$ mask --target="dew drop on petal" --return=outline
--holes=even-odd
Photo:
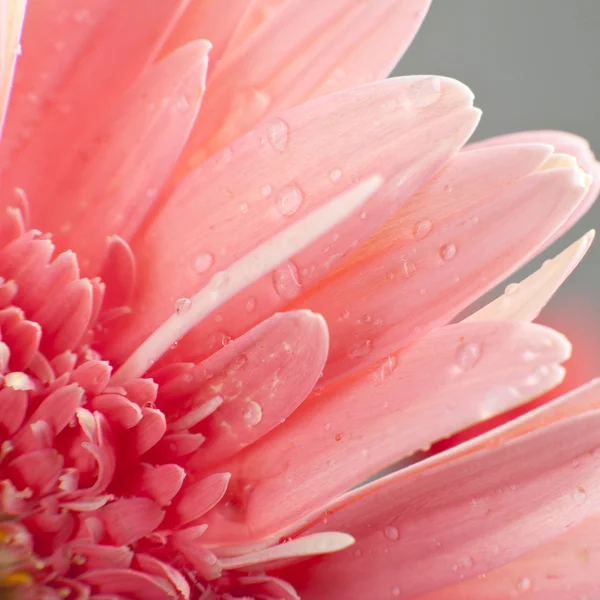
[[[273,190],[271,185],[267,184],[266,184],[261,187],[260,191],[261,195],[265,198],[271,195]]]
[[[447,261],[451,260],[456,254],[457,249],[454,244],[450,243],[451,244],[444,244],[440,249],[439,253],[442,260]]]
[[[363,211],[359,214],[359,218],[362,220],[366,219],[367,213]]]
[[[291,216],[297,212],[301,205],[303,200],[303,195],[300,189],[294,185],[283,187],[277,194],[275,202],[278,212],[285,216]]]
[[[396,585],[393,585],[391,589],[391,596],[395,598],[400,597],[401,593],[400,587]]]
[[[526,577],[523,577],[517,582],[516,587],[519,592],[522,592],[527,591],[531,589],[532,582],[531,582],[530,578],[525,576]]]
[[[187,313],[191,307],[192,303],[189,298],[179,298],[175,303],[174,310],[175,314],[182,315]]]
[[[518,291],[520,287],[520,283],[512,283],[507,285],[504,292],[507,296],[512,295]]]
[[[253,312],[256,308],[257,302],[255,298],[254,297],[250,297],[246,302],[245,307],[247,312],[249,313]]]
[[[333,168],[329,173],[329,178],[332,183],[338,182],[341,178],[342,176],[342,171],[338,168]]]
[[[384,534],[387,539],[391,541],[397,541],[399,538],[399,531],[397,527],[393,526],[386,526],[384,529]]]
[[[214,262],[214,258],[213,255],[207,252],[202,252],[195,257],[194,264],[194,269],[199,273],[204,273],[210,269]]]
[[[287,146],[288,142],[289,128],[287,124],[283,120],[278,118],[266,124],[267,138],[271,146],[276,150],[280,152],[283,152]]]
[[[289,261],[273,271],[272,279],[274,288],[277,294],[284,300],[290,300],[295,298],[299,295],[302,286],[300,282],[299,274],[297,266],[291,261]]]
[[[246,405],[244,409],[243,414],[244,421],[247,425],[251,427],[256,425],[260,423],[263,417],[262,410],[261,406],[257,403],[251,400]]]
[[[413,276],[416,271],[416,265],[411,261],[407,261],[403,263],[401,268],[403,276],[407,279]]]
[[[479,344],[472,342],[467,343],[463,343],[458,346],[455,357],[456,364],[462,371],[466,371],[474,367],[481,357],[481,348]]]
[[[578,486],[572,491],[571,495],[574,501],[581,504],[582,503],[586,501],[587,495],[585,490],[582,486]]]
[[[434,104],[441,98],[441,80],[437,77],[429,77],[425,78],[421,78],[410,85],[407,94],[407,99],[410,107],[419,108],[423,108]]]
[[[421,220],[416,223],[413,229],[413,234],[415,239],[419,240],[423,239],[428,236],[432,229],[432,223],[428,220]]]

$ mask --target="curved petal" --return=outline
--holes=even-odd
[[[30,200],[34,225],[38,208],[53,201],[57,185],[72,172],[77,172],[86,162],[78,151],[98,133],[97,127],[124,91],[153,58],[188,0],[129,0],[45,0],[28,3],[22,38],[23,53],[16,68],[15,82],[0,150],[0,168],[2,172],[1,200],[5,207],[12,201],[15,187],[22,188]]]
[[[161,211],[140,234],[132,246],[138,259],[139,288],[131,321],[110,343],[110,354],[120,361],[171,313],[176,298],[191,296],[215,274],[279,231],[374,172],[380,173],[386,181],[381,191],[365,204],[361,213],[313,244],[272,276],[263,279],[221,310],[229,337],[236,337],[274,312],[298,294],[301,286],[310,286],[337,265],[344,255],[374,232],[466,141],[480,114],[471,107],[471,92],[457,81],[440,78],[398,78],[320,98],[288,112],[283,119],[270,122],[241,138],[229,149],[212,158],[180,184]],[[175,355],[198,361],[215,351],[207,345],[217,327],[207,322],[178,344]],[[193,214],[201,216],[198,220],[189,218]],[[324,132],[329,142],[322,143]]]
[[[455,324],[433,332],[405,350],[391,356],[372,370],[317,391],[283,424],[259,442],[218,468],[233,473],[228,496],[232,501],[214,509],[206,539],[223,546],[259,540],[281,532],[292,523],[317,511],[338,495],[355,486],[385,467],[471,424],[525,402],[558,383],[564,371],[555,364],[566,359],[571,349],[565,339],[549,329],[524,323]]]
[[[534,321],[542,309],[583,258],[589,249],[596,233],[592,230],[575,242],[554,258],[546,261],[542,267],[521,282],[509,284],[506,289],[504,294],[465,319],[470,322],[474,321],[507,320]]]
[[[195,128],[182,159],[179,177],[189,172],[209,156],[229,145],[232,141],[264,119],[274,116],[278,112],[315,97],[386,77],[410,43],[425,16],[430,0],[380,0],[376,2],[360,3],[343,0],[288,0],[274,4],[263,0],[253,4],[246,15],[246,22],[239,23],[240,32],[231,43],[211,77],[202,115]]]
[[[109,114],[96,139],[81,151],[86,154],[87,161],[76,174],[71,174],[60,190],[60,202],[51,202],[37,208],[35,222],[44,230],[53,231],[53,240],[59,249],[70,249],[76,251],[79,263],[86,273],[96,274],[105,254],[108,237],[115,234],[126,240],[130,239],[149,210],[179,156],[198,113],[202,99],[210,46],[208,42],[197,41],[184,46],[146,70],[119,101],[117,110]]]
[[[429,470],[417,477],[405,477],[402,471],[387,478],[374,493],[364,495],[327,518],[327,525],[319,524],[310,531],[320,531],[325,527],[350,533],[356,540],[355,548],[304,563],[299,569],[285,574],[297,588],[300,594],[315,600],[341,596],[348,600],[361,600],[366,597],[376,600],[397,596],[408,599],[484,573],[514,560],[525,553],[556,537],[593,514],[600,500],[600,442],[597,432],[600,422],[600,411],[594,411],[541,429],[495,448],[465,457]]]
[[[421,597],[420,600],[462,600],[466,598],[476,598],[480,600],[502,600],[523,594],[527,598],[533,600],[563,600],[567,598],[592,599],[600,594],[600,582],[597,577],[600,566],[600,515],[593,515],[569,531],[537,549],[502,567],[486,574],[485,577],[472,579],[446,589]]]
[[[537,172],[548,149],[537,146],[518,146],[461,153],[452,159],[438,177],[407,202],[382,229],[324,281],[296,302],[294,306],[306,306],[326,317],[331,336],[331,348],[324,376],[325,381],[332,381],[363,367],[422,336],[427,330],[448,322],[477,298],[536,254],[547,240],[581,201],[586,191],[578,169],[559,169]]]
[[[14,72],[17,58],[22,52],[20,41],[23,22],[25,15],[26,0],[1,0],[0,5],[0,135],[2,132],[8,103],[13,83]]]
[[[546,130],[548,131],[525,131],[491,138],[468,146],[465,151],[487,147],[520,143],[540,143],[552,145],[557,152],[574,156],[585,172],[592,177],[592,181],[583,201],[546,244],[550,244],[572,227],[594,203],[600,190],[600,164],[596,159],[587,141],[583,138],[567,132]]]
[[[326,324],[320,316],[306,311],[294,311],[275,315],[228,345],[205,361],[160,388],[157,404],[166,414],[171,431],[190,429],[205,436],[207,440],[195,454],[188,468],[207,469],[253,443],[281,424],[295,410],[311,391],[320,376],[327,357],[328,335]],[[220,401],[215,411],[206,418],[196,414],[216,396]]]

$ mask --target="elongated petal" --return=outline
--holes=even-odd
[[[231,44],[211,78],[209,90],[203,109],[203,117],[196,126],[182,160],[180,175],[188,172],[209,156],[229,145],[233,140],[263,120],[312,98],[387,76],[418,30],[431,0],[381,0],[377,2],[357,3],[346,0],[287,0],[270,10],[269,2],[256,1],[247,13],[247,23],[240,23],[240,32]]]
[[[268,123],[238,140],[231,148],[214,157],[181,183],[157,217],[152,221],[134,246],[143,287],[139,292],[129,327],[112,344],[111,352],[121,359],[172,313],[177,297],[190,297],[214,275],[269,238],[373,173],[380,173],[386,182],[381,191],[365,204],[361,212],[334,229],[267,278],[262,279],[220,310],[229,337],[236,337],[271,314],[335,267],[346,253],[377,230],[419,186],[461,146],[474,127],[479,114],[470,107],[472,98],[468,89],[453,80],[430,78],[398,78],[321,98],[286,113],[283,118]],[[207,322],[178,344],[177,355],[201,359],[215,351],[210,348],[211,334],[223,328]],[[323,133],[327,132],[328,144],[322,145]],[[199,220],[189,219],[190,214],[202,215]]]
[[[96,274],[107,245],[106,240],[109,235],[117,234],[125,240],[130,239],[154,201],[180,153],[198,113],[203,93],[209,43],[201,41],[188,44],[151,67],[138,79],[119,102],[116,112],[110,113],[104,126],[93,143],[84,149],[87,161],[80,171],[71,175],[60,190],[60,203],[48,203],[36,210],[36,223],[40,223],[44,229],[54,233],[53,238],[59,249],[71,249],[77,252],[79,263],[86,272]]]
[[[29,2],[22,37],[23,53],[18,63],[13,91],[0,151],[0,166],[2,173],[1,199],[6,204],[12,199],[14,187],[22,188],[30,199],[34,225],[38,208],[52,202],[54,193],[61,180],[80,170],[87,159],[78,153],[98,132],[97,128],[113,105],[155,55],[188,0],[140,0],[50,0]]]
[[[536,550],[504,566],[489,573],[483,578],[474,578],[446,589],[423,596],[420,600],[462,600],[466,598],[476,598],[480,600],[500,600],[519,595],[536,600],[563,600],[567,598],[594,598],[600,590],[597,571],[600,567],[600,517],[596,515],[585,520],[579,525]]]
[[[188,428],[205,435],[206,441],[194,456],[192,463],[197,469],[204,470],[225,459],[259,439],[286,419],[309,394],[320,376],[327,357],[328,337],[326,325],[321,317],[306,310],[275,315],[231,343],[188,373],[182,375],[161,388],[157,404],[166,414],[172,430],[179,431]],[[216,396],[220,401],[215,411],[206,418],[198,414]]]
[[[23,50],[20,44],[21,33],[25,12],[26,0],[1,0],[0,5],[0,135],[2,131],[9,99],[13,83],[13,77],[17,58]]]
[[[594,231],[591,231],[575,242],[554,258],[549,260],[537,271],[518,284],[513,283],[508,285],[503,295],[468,317],[465,321],[513,320],[532,321],[536,319],[542,309],[586,254],[594,238]]]
[[[140,376],[174,344],[196,325],[248,286],[258,281],[279,265],[302,251],[325,234],[351,217],[381,186],[381,177],[373,176],[305,216],[270,238],[232,264],[227,271],[221,271],[215,274],[207,285],[191,298],[181,298],[175,302],[173,315],[167,319],[163,325],[153,332],[125,362],[114,376],[113,382],[121,382]]]
[[[491,138],[466,147],[466,151],[479,148],[518,143],[540,143],[552,145],[558,153],[572,155],[587,174],[592,177],[592,181],[583,201],[568,219],[551,238],[548,243],[554,241],[572,227],[574,223],[583,216],[595,201],[600,190],[600,164],[596,159],[587,141],[583,138],[567,132],[546,130],[547,131],[529,131],[510,134]]]
[[[513,157],[506,156],[512,149],[505,148],[462,153],[454,157],[435,180],[402,207],[390,221],[334,274],[298,301],[296,305],[307,306],[326,317],[331,336],[331,349],[324,375],[326,382],[365,366],[422,336],[428,329],[445,324],[478,297],[531,258],[580,202],[586,191],[578,169],[560,169],[526,174],[536,168],[547,150],[540,147],[515,147]],[[510,159],[522,161],[521,178],[516,180],[515,164],[505,172],[499,166],[504,162],[510,164]],[[497,170],[485,178],[494,165]]]
[[[548,329],[523,323],[509,324],[461,324],[436,330],[406,350],[391,356],[372,370],[316,392],[288,420],[260,442],[219,468],[233,473],[230,491],[233,501],[220,512],[218,506],[213,515],[215,526],[208,529],[207,538],[226,545],[269,536],[326,505],[331,499],[365,480],[379,470],[468,425],[522,403],[558,383],[564,374],[556,364],[568,357],[569,347],[564,338]]]
[[[355,548],[303,564],[300,577],[291,578],[301,593],[316,599],[338,596],[350,600],[369,598],[376,600],[397,596],[412,598],[488,571],[512,561],[593,514],[600,498],[600,456],[597,429],[600,425],[600,412],[596,411],[547,427],[499,447],[429,470],[419,477],[405,478],[401,471],[389,477],[377,492],[364,496],[328,518],[327,527],[350,533],[356,540]],[[319,531],[325,526],[321,524],[312,529]]]

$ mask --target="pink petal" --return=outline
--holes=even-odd
[[[238,35],[231,42],[210,79],[202,116],[195,127],[182,160],[181,174],[187,173],[207,157],[226,147],[236,138],[267,118],[272,117],[280,111],[319,96],[386,77],[393,68],[414,37],[427,11],[429,0],[380,0],[374,3],[349,3],[345,0],[288,0],[270,11],[267,2],[261,0],[246,13],[246,22],[239,23]],[[222,26],[229,21],[219,13],[217,17]]]
[[[184,525],[201,517],[218,503],[225,493],[230,477],[230,473],[220,473],[205,477],[199,481],[183,487],[182,496],[177,503],[175,507],[175,511],[177,516],[177,524]]]
[[[150,209],[167,177],[170,173],[183,147],[200,108],[210,44],[199,40],[184,46],[146,70],[119,101],[117,109],[107,116],[106,123],[91,144],[82,150],[86,156],[87,161],[76,175],[72,174],[60,189],[60,203],[49,202],[38,208],[36,221],[43,229],[54,233],[54,240],[59,248],[69,248],[76,251],[81,265],[87,273],[97,273],[106,245],[107,236],[116,234],[125,239],[130,239]]]
[[[324,377],[327,382],[361,368],[420,337],[429,329],[449,322],[456,314],[538,252],[546,240],[569,215],[585,193],[577,170],[553,170],[541,173],[526,174],[546,152],[538,147],[514,147],[460,154],[451,161],[439,176],[401,208],[390,221],[334,274],[295,303],[321,313],[326,318],[331,336],[331,347]],[[515,182],[514,164],[506,173],[499,168],[489,179],[489,189],[482,175],[489,172],[496,158],[508,160],[506,153],[514,151],[513,160],[523,158],[522,177]]]
[[[462,600],[466,598],[476,598],[480,600],[501,600],[522,594],[533,600],[563,600],[567,598],[594,598],[600,591],[600,583],[598,579],[598,569],[600,565],[600,517],[595,515],[585,519],[582,523],[543,546],[498,569],[486,574],[484,578],[476,578],[422,597],[422,600]]]
[[[37,212],[49,203],[55,206],[61,204],[53,202],[53,194],[61,180],[79,171],[86,159],[78,153],[98,132],[107,115],[133,81],[156,54],[174,23],[180,16],[187,0],[136,0],[124,3],[120,0],[49,0],[29,3],[22,36],[23,53],[19,60],[0,155],[0,165],[3,172],[2,189],[4,202],[8,202],[15,187],[23,188],[30,201],[35,224]]]
[[[562,235],[578,221],[592,205],[596,199],[600,190],[600,164],[596,159],[588,143],[585,139],[570,133],[559,131],[525,131],[491,138],[467,147],[466,151],[479,148],[518,143],[542,143],[552,145],[556,152],[574,156],[579,164],[593,179],[583,201],[568,219],[552,237],[550,243]]]
[[[103,521],[107,534],[116,545],[128,545],[153,532],[163,519],[164,511],[152,500],[145,498],[124,498],[115,501],[100,509],[97,514]]]
[[[2,29],[0,33],[0,135],[3,127],[9,100],[17,58],[22,52],[20,44],[21,31],[25,13],[26,0],[9,1],[3,1],[0,7],[0,21]]]
[[[212,512],[206,537],[212,542],[231,544],[260,539],[280,532],[292,523],[320,509],[332,499],[396,461],[472,424],[525,402],[560,382],[565,370],[555,365],[568,357],[570,349],[565,339],[548,329],[523,323],[480,323],[455,325],[436,330],[412,346],[391,356],[370,370],[316,392],[283,424],[262,440],[220,467],[234,474],[224,503]]]
[[[166,413],[171,429],[176,431],[188,427],[202,433],[207,440],[193,458],[193,465],[203,471],[256,441],[285,420],[309,394],[320,376],[327,357],[328,335],[325,324],[321,317],[307,311],[295,311],[275,315],[228,345],[199,365],[191,372],[162,387],[157,405]],[[194,428],[203,415],[196,413],[209,403],[216,393],[220,401],[215,411]],[[169,389],[177,391],[175,397],[170,397]]]
[[[104,308],[108,310],[124,306],[129,304],[131,300],[136,281],[136,271],[135,258],[129,246],[123,239],[118,236],[110,236],[107,241],[107,247],[104,262],[100,271],[100,275],[107,287],[107,292],[104,301]]]
[[[193,296],[216,272],[226,269],[263,243],[375,172],[388,179],[380,192],[364,204],[361,213],[345,220],[297,255],[289,265],[281,265],[274,275],[259,281],[221,311],[228,336],[236,337],[274,312],[298,294],[301,286],[310,286],[336,266],[346,253],[378,229],[419,186],[461,146],[472,130],[479,115],[471,106],[472,95],[464,86],[452,80],[436,78],[404,78],[390,80],[318,99],[295,109],[247,134],[184,180],[174,192],[159,215],[148,226],[134,248],[138,261],[141,286],[128,328],[111,339],[109,352],[122,360],[160,323],[173,313],[175,300]],[[196,333],[178,344],[178,354],[203,358],[215,351],[209,350],[211,339],[221,327],[213,322],[196,329]],[[199,222],[189,220],[189,214],[203,214]],[[325,147],[319,142],[326,130],[329,142]],[[161,285],[168,275],[170,286]]]
[[[180,298],[174,304],[174,313],[137,348],[117,371],[112,379],[113,385],[141,376],[166,352],[179,342],[180,338],[241,291],[264,278],[280,264],[303,250],[339,224],[350,219],[356,212],[381,185],[381,177],[373,176],[280,231],[232,264],[229,269],[215,273],[207,285],[191,298]]]
[[[77,410],[82,403],[84,395],[83,390],[75,384],[71,384],[57,390],[46,397],[41,403],[30,418],[29,423],[32,424],[38,421],[43,421],[50,425],[54,435],[58,435],[69,423],[73,421]]]
[[[81,575],[78,580],[91,586],[93,590],[105,594],[115,594],[116,598],[126,597],[131,600],[166,600],[175,597],[175,590],[167,579],[128,569],[101,569],[92,571],[88,571]],[[101,597],[95,595],[91,598]]]
[[[106,568],[128,568],[133,558],[133,553],[131,549],[123,546],[116,546],[100,545],[82,541],[74,541],[69,544],[69,549],[75,554],[84,558],[86,569],[91,570]]]
[[[92,315],[93,289],[89,279],[80,279],[67,285],[55,295],[48,298],[39,310],[33,315],[32,319],[41,325],[44,333],[41,344],[42,349],[50,356],[54,356],[68,350],[76,348],[79,342],[88,329]]]
[[[142,418],[142,412],[139,406],[128,400],[122,395],[110,393],[111,394],[101,394],[93,398],[91,403],[94,410],[102,412],[111,423],[120,425],[125,429],[129,429],[139,423]]]
[[[158,443],[166,431],[166,422],[164,414],[160,411],[142,406],[142,418],[138,424],[129,433],[133,452],[138,456],[142,455]]]
[[[63,457],[54,449],[49,449],[36,450],[23,454],[12,460],[8,466],[9,478],[13,483],[17,484],[20,488],[27,487],[31,488],[36,495],[44,495],[52,491],[57,483],[63,464]]]
[[[180,571],[165,563],[149,555],[137,553],[136,560],[142,570],[148,573],[159,576],[168,580],[171,585],[177,590],[179,599],[188,600],[190,596],[190,587],[188,582]]]
[[[467,321],[512,320],[531,321],[535,320],[543,308],[583,258],[589,249],[596,233],[592,230],[571,245],[554,258],[547,260],[541,268],[519,283],[513,283],[508,285],[503,295],[468,317]]]
[[[14,434],[21,426],[25,418],[28,405],[28,393],[24,390],[15,390],[9,387],[4,387],[0,392],[0,425],[3,439]]]
[[[368,597],[374,600],[398,596],[410,598],[489,571],[511,561],[562,533],[594,512],[600,497],[600,455],[597,431],[600,424],[600,412],[596,411],[555,424],[498,447],[427,470],[418,477],[407,477],[402,470],[380,482],[373,493],[357,492],[355,501],[329,517],[326,527],[349,532],[358,541],[353,549],[304,563],[291,580],[300,592],[316,600],[337,596],[350,600]],[[325,525],[319,524],[312,531],[322,530]]]
[[[183,484],[186,474],[183,468],[174,464],[170,464],[155,466],[144,463],[140,465],[141,471],[139,478],[132,487],[139,494],[148,496],[161,506],[168,506],[176,495],[178,494]]]
[[[154,462],[162,464],[177,460],[178,458],[192,454],[200,447],[205,440],[204,436],[200,434],[181,433],[179,434],[166,434],[150,451],[145,458]]]
[[[311,534],[268,548],[232,558],[222,558],[221,563],[224,569],[242,569],[254,565],[278,560],[327,554],[339,552],[354,544],[354,539],[348,534],[336,532],[322,532],[315,534]]]
[[[109,381],[111,370],[110,364],[106,361],[90,360],[75,369],[71,374],[71,381],[77,384],[90,395],[95,396],[101,393]]]
[[[161,50],[161,54],[165,55],[194,40],[202,39],[210,41],[212,48],[210,54],[211,59],[209,69],[211,73],[233,41],[233,34],[242,27],[248,16],[259,3],[255,1],[249,4],[247,0],[228,0],[227,8],[224,12],[221,0],[191,0]]]

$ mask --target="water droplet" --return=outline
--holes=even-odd
[[[465,556],[459,561],[461,567],[469,569],[473,568],[474,564],[474,559],[470,556]]]
[[[359,214],[359,218],[362,220],[366,219],[367,213],[363,211]]]
[[[265,198],[271,195],[273,190],[271,185],[267,184],[262,186],[260,191],[261,195]]]
[[[411,107],[421,108],[429,106],[437,102],[441,95],[441,80],[437,77],[427,77],[415,81],[409,88],[407,92],[407,98]]]
[[[382,380],[386,379],[392,374],[395,369],[397,365],[397,360],[395,356],[391,355],[382,360],[381,365],[378,371],[379,379]]]
[[[248,203],[245,202],[240,204],[239,209],[242,214],[247,214],[249,207]]]
[[[254,426],[260,423],[262,419],[262,409],[260,405],[254,401],[250,400],[246,405],[244,409],[243,415],[244,421],[248,426]]]
[[[481,346],[477,343],[471,342],[460,344],[457,349],[455,357],[456,359],[456,364],[462,371],[466,371],[474,367],[481,357]]]
[[[416,265],[411,261],[407,261],[403,263],[401,268],[403,276],[407,279],[414,275],[416,271]]]
[[[440,249],[439,253],[442,260],[447,261],[451,260],[456,254],[457,249],[455,245],[450,243],[451,244],[444,244]]]
[[[194,269],[199,273],[204,273],[210,269],[214,262],[214,258],[213,255],[207,252],[202,252],[195,257],[194,264]]]
[[[531,589],[532,582],[527,576],[523,577],[517,582],[516,587],[519,592],[522,592],[527,591]]]
[[[362,550],[359,548],[357,548],[354,553],[354,555],[356,558],[360,558],[363,554]]]
[[[187,313],[191,307],[192,303],[189,298],[180,298],[176,300],[174,310],[175,310],[175,314],[182,315]]]
[[[283,152],[287,146],[289,129],[288,125],[281,119],[277,119],[268,123],[266,127],[267,133],[267,138],[271,146],[276,150],[280,152]]]
[[[360,342],[354,344],[349,347],[348,352],[348,356],[355,358],[367,356],[370,353],[372,341],[367,339]]]
[[[395,585],[391,587],[391,596],[394,597],[398,597],[401,595],[401,591],[399,586]]]
[[[17,56],[21,56],[22,54],[22,45],[19,43],[18,43],[15,48],[15,52]]]
[[[324,425],[324,429],[327,431],[329,431],[331,428],[331,424],[329,423],[325,423]]]
[[[254,297],[250,297],[246,302],[246,303],[245,307],[247,312],[250,313],[254,311],[256,307],[257,303],[256,299]]]
[[[512,283],[507,285],[504,292],[507,296],[512,295],[518,291],[520,287],[520,283]]]
[[[329,173],[329,178],[332,183],[338,182],[341,178],[342,176],[342,171],[338,168],[333,168]]]
[[[384,529],[384,534],[387,539],[391,541],[397,541],[399,538],[399,531],[397,527],[393,526],[386,526]]]
[[[296,213],[303,201],[303,195],[300,189],[294,185],[283,187],[278,193],[275,200],[278,211],[285,216],[290,216]]]
[[[413,230],[413,234],[416,239],[419,240],[423,239],[428,236],[432,229],[432,223],[428,220],[421,220],[416,223]]]
[[[283,300],[290,300],[295,298],[299,295],[302,286],[299,277],[298,269],[292,261],[289,261],[276,269],[273,273],[273,285],[276,292]]]
[[[444,185],[443,190],[447,193],[451,193],[453,191],[453,187],[451,185],[447,184],[448,185]]]

